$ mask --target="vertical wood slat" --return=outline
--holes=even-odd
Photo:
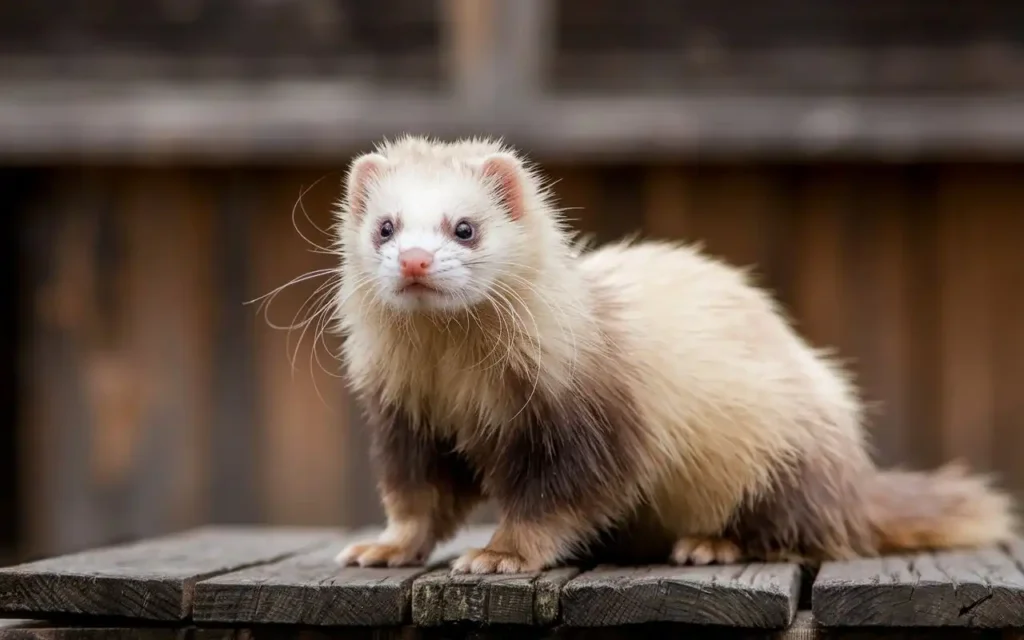
[[[878,462],[884,466],[923,463],[914,456],[915,449],[907,429],[907,395],[909,390],[908,303],[910,282],[907,270],[910,210],[904,173],[898,169],[863,172],[857,186],[859,223],[850,239],[852,258],[846,265],[852,276],[851,305],[855,340],[854,351],[861,363],[859,385],[868,408],[865,417]]]
[[[142,412],[125,420],[137,419],[137,440],[129,456],[132,463],[131,475],[124,480],[130,487],[132,522],[127,533],[134,536],[150,536],[199,524],[207,510],[209,417],[211,404],[212,301],[211,201],[192,172],[176,169],[140,169],[123,182],[118,211],[124,231],[127,276],[123,292],[126,321],[118,358],[129,365],[114,372],[142,381],[139,387],[129,384],[118,390],[116,402],[130,409],[134,402]]]
[[[23,431],[32,468],[25,476],[31,521],[28,552],[58,552],[195,524],[202,517],[205,463],[201,457],[206,397],[207,309],[206,263],[194,253],[204,254],[203,212],[192,193],[174,187],[180,176],[148,171],[119,176],[102,169],[62,172],[53,191],[60,195],[55,207],[32,211],[30,222],[32,298],[30,302],[36,325],[25,363],[30,390]],[[166,216],[164,207],[173,208],[177,215]]]
[[[693,233],[704,242],[709,254],[738,267],[751,269],[756,280],[764,280],[771,220],[777,205],[777,184],[773,179],[773,173],[768,169],[757,170],[746,166],[719,167],[691,169],[695,186],[692,219]]]
[[[30,339],[24,343],[22,375],[27,392],[22,413],[20,456],[26,461],[22,479],[23,502],[26,506],[23,551],[30,555],[68,550],[76,543],[86,545],[102,539],[84,508],[88,499],[84,458],[73,455],[74,449],[85,450],[86,413],[74,373],[76,356],[73,344],[67,336],[70,292],[83,289],[81,281],[68,282],[77,273],[81,278],[91,236],[84,233],[92,217],[84,208],[93,201],[74,189],[74,170],[54,174],[48,202],[34,203],[25,216],[24,245],[27,316],[32,325]],[[77,255],[75,245],[67,241],[72,234],[78,237]],[[56,389],[60,402],[51,401],[50,394]],[[74,301],[76,308],[82,304],[79,299]]]
[[[290,331],[269,327],[262,313],[258,318],[256,331],[257,367],[259,379],[258,404],[263,444],[262,493],[268,522],[309,525],[335,525],[344,519],[347,402],[340,369],[328,350],[331,341],[320,333],[325,315],[321,311],[331,290],[331,276],[325,275],[285,286],[268,307],[269,321],[280,327],[299,327]],[[324,241],[315,228],[326,229],[330,221],[331,202],[337,197],[338,176],[327,176],[298,200],[301,190],[315,183],[324,174],[290,172],[267,179],[255,172],[249,176],[249,189],[254,189],[262,208],[250,219],[254,229],[252,251],[254,270],[253,299],[314,271],[334,267],[336,258],[316,251],[293,227],[292,215],[305,236],[322,247]],[[297,325],[311,318],[315,319],[304,326]],[[313,221],[306,221],[303,209]]]
[[[695,241],[690,236],[693,212],[691,201],[694,186],[688,172],[682,167],[675,165],[659,165],[647,168],[644,187],[644,231],[646,236],[655,239],[679,240],[689,243]]]
[[[494,70],[498,78],[498,105],[514,117],[518,114],[524,118],[529,111],[531,101],[542,98],[545,73],[554,53],[554,37],[553,33],[555,4],[552,0],[489,0],[495,3],[494,12],[495,25],[494,42],[496,49],[496,66]]]
[[[216,299],[212,330],[215,336],[213,351],[214,394],[209,441],[210,459],[217,462],[210,467],[210,520],[221,523],[250,523],[262,521],[264,516],[258,474],[254,470],[264,468],[264,454],[256,412],[257,390],[255,352],[255,327],[259,320],[253,308],[243,304],[252,298],[252,274],[258,257],[251,253],[254,217],[259,216],[260,194],[247,186],[244,170],[232,170],[225,175],[221,173],[206,176],[208,180],[221,186],[217,193],[213,225]]]
[[[797,281],[794,285],[795,296],[793,308],[789,311],[797,318],[797,330],[816,347],[833,351],[841,360],[848,361],[852,353],[848,345],[849,332],[847,302],[848,289],[845,274],[845,220],[850,194],[847,178],[837,168],[831,168],[806,174],[798,202],[793,204],[799,208],[799,227],[794,241],[796,248],[794,258]]]
[[[1024,263],[1019,254],[1024,238],[1024,188],[1014,167],[998,167],[992,171],[990,184],[982,204],[994,219],[990,223],[993,236],[988,251],[993,257],[993,263],[989,348],[993,351],[994,430],[993,468],[998,471],[1000,484],[1014,490],[1019,501],[1024,499],[1024,467],[1019,459],[1024,447],[1024,314]],[[985,215],[980,209],[974,215]]]
[[[941,409],[944,458],[959,457],[980,470],[990,470],[992,461],[993,380],[991,343],[988,338],[991,327],[991,252],[989,231],[993,231],[990,216],[980,209],[979,195],[984,193],[989,178],[986,170],[958,168],[944,172],[940,181],[936,215],[940,239],[938,259],[941,266],[940,313],[942,366]]]
[[[592,175],[594,194],[597,198],[592,215],[587,217],[596,242],[603,243],[617,241],[624,237],[635,234],[642,229],[644,218],[643,206],[644,196],[644,182],[642,168],[637,166],[627,167],[601,167],[592,169]]]
[[[359,410],[347,402],[342,381],[308,366],[309,333],[293,377],[282,332],[271,330],[246,301],[334,258],[308,253],[288,219],[299,188],[324,175],[318,171],[241,172],[243,185],[235,194],[222,175],[179,168],[62,170],[28,215],[27,260],[32,330],[22,369],[29,395],[22,419],[25,506],[32,515],[29,552],[58,551],[204,519],[326,524],[379,522],[378,501],[369,472]],[[881,401],[873,436],[884,464],[930,466],[962,454],[977,466],[994,469],[1018,492],[1024,485],[1014,454],[1024,445],[1024,407],[1019,392],[1024,354],[1023,263],[1015,257],[1024,221],[1024,189],[1016,183],[1016,167],[762,167],[668,165],[632,167],[549,166],[561,204],[584,232],[600,231],[603,239],[643,227],[648,236],[705,239],[731,262],[760,262],[757,271],[783,284],[799,330],[817,345],[835,347],[854,367],[869,400]],[[306,207],[322,227],[340,184],[335,172],[305,197]],[[282,294],[272,308],[274,319],[287,323],[316,283],[310,282]],[[138,402],[134,419],[123,402]],[[97,417],[105,405],[114,419]],[[148,393],[128,392],[136,382]]]
[[[581,231],[584,235],[593,234],[599,225],[598,221],[600,204],[598,186],[591,173],[580,167],[557,166],[548,168],[547,174],[552,184],[555,197],[555,206],[562,210],[573,227]]]
[[[443,17],[445,44],[443,48],[444,65],[447,69],[454,93],[459,100],[471,107],[492,106],[497,89],[498,78],[496,73],[494,49],[495,11],[495,0],[442,0],[440,4]]]
[[[937,184],[941,174],[934,166],[913,166],[906,170],[903,182],[908,191],[908,215],[904,223],[913,240],[908,247],[907,266],[910,285],[907,290],[908,320],[912,329],[908,342],[907,370],[911,384],[906,394],[909,438],[913,443],[910,461],[920,467],[931,467],[947,460],[940,437],[942,416],[940,402],[943,365],[940,334],[940,299],[944,285],[941,265],[936,257],[939,250],[939,226],[936,220]]]

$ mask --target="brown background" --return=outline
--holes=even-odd
[[[10,301],[1,469],[3,544],[15,558],[50,553],[213,521],[360,525],[380,519],[358,410],[349,405],[328,338],[311,361],[314,332],[273,330],[250,301],[306,273],[335,264],[299,235],[322,246],[348,158],[385,133],[413,130],[447,133],[503,133],[543,163],[579,227],[605,241],[630,232],[703,242],[711,253],[755,268],[814,345],[838,348],[876,405],[870,424],[880,463],[925,468],[959,456],[1024,495],[1024,262],[1016,254],[1024,239],[1024,111],[1017,108],[1019,57],[999,32],[1019,11],[1007,3],[975,3],[982,9],[937,11],[930,3],[896,2],[888,14],[833,2],[834,16],[800,3],[774,2],[763,16],[729,17],[698,1],[684,14],[644,2],[622,3],[439,2],[427,17],[401,13],[398,1],[374,37],[405,33],[407,42],[387,59],[385,46],[293,52],[291,72],[274,72],[239,39],[238,65],[217,80],[258,77],[232,93],[234,104],[262,105],[248,90],[299,69],[309,83],[345,73],[417,88],[415,98],[376,98],[358,126],[330,124],[344,105],[308,106],[312,99],[233,123],[191,91],[204,57],[158,56],[197,112],[180,118],[137,115],[154,79],[122,68],[115,101],[96,77],[114,73],[97,61],[85,89],[72,87],[55,65],[83,64],[64,50],[81,39],[55,37],[35,62],[2,75],[0,135]],[[318,308],[304,304],[326,278],[290,285],[272,302],[269,318],[281,326]],[[525,74],[513,88],[489,87],[481,61],[508,62],[494,51],[515,51],[524,62],[499,78]],[[464,122],[428,106],[436,83],[476,106]],[[542,33],[561,30],[542,82],[527,73]],[[543,22],[529,12],[557,6],[543,29],[515,41],[508,30]],[[524,86],[543,95],[570,95],[579,109],[528,97]],[[139,119],[105,129],[101,116],[110,108]],[[816,129],[801,129],[815,113],[840,114]],[[444,18],[443,38],[412,23]],[[157,50],[162,43],[158,23],[139,40]],[[5,50],[10,59],[25,60],[30,43]],[[960,103],[988,118],[957,117]],[[768,17],[791,29],[767,31]],[[284,49],[303,39],[280,37]],[[63,91],[46,98],[43,85]]]

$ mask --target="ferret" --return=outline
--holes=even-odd
[[[816,563],[915,550],[977,547],[1009,540],[1017,529],[1010,498],[985,477],[954,463],[926,473],[877,469],[866,442],[862,404],[851,376],[830,353],[813,347],[799,336],[777,303],[749,275],[687,243],[631,238],[593,248],[580,240],[556,206],[549,182],[534,164],[500,140],[477,138],[447,141],[407,136],[382,143],[350,162],[333,229],[341,283],[332,305],[334,330],[342,336],[341,359],[354,398],[366,408],[374,468],[388,523],[380,536],[345,547],[335,559],[343,565],[402,566],[423,564],[438,544],[451,538],[479,503],[490,499],[499,513],[495,531],[485,547],[468,551],[450,563],[455,573],[525,573],[598,556],[620,561],[689,564],[786,561]]]

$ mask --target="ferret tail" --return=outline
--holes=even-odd
[[[875,531],[879,552],[891,553],[976,547],[1004,542],[1016,535],[1018,525],[1013,503],[1009,495],[993,488],[987,476],[970,474],[964,464],[955,462],[932,471],[920,472],[896,470],[879,471],[869,484],[866,497],[870,520]]]

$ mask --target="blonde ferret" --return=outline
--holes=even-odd
[[[625,242],[588,250],[575,241],[539,172],[513,150],[493,140],[479,139],[444,142],[405,136],[353,160],[335,224],[341,283],[333,306],[349,384],[367,410],[387,527],[379,538],[347,546],[336,558],[342,565],[393,566],[421,564],[438,544],[452,537],[474,507],[488,498],[498,506],[499,523],[486,548],[469,551],[452,563],[456,573],[529,572],[581,558],[702,564],[765,560],[817,562],[907,550],[971,547],[1007,540],[1017,528],[1010,499],[955,464],[932,472],[882,471],[873,466],[865,442],[861,402],[848,375],[824,353],[811,348],[792,328],[770,297],[750,282],[745,273],[683,245],[664,242]]]

